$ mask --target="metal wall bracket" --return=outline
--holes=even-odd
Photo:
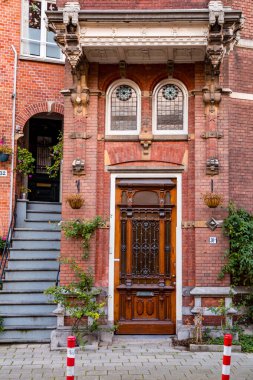
[[[214,175],[218,175],[219,173],[219,161],[218,159],[214,157],[209,157],[211,158],[207,159],[206,166],[206,174],[209,175],[213,176]]]

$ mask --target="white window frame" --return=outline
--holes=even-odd
[[[139,135],[141,128],[141,93],[140,89],[136,83],[128,79],[121,79],[112,83],[108,89],[106,95],[106,135]],[[135,130],[111,130],[111,106],[112,94],[116,87],[120,86],[121,85],[128,85],[133,88],[136,92],[137,98],[137,129]]]
[[[29,11],[29,0],[22,0],[22,6],[21,29],[21,56],[36,60],[41,60],[57,62],[64,62],[64,56],[60,49],[60,58],[47,57],[46,53],[46,49],[48,45],[54,46],[58,44],[52,43],[46,41],[47,35],[47,27],[46,29],[47,21],[46,15],[47,7],[48,2],[52,3],[56,3],[56,0],[35,0],[41,2],[41,28],[40,51],[40,55],[34,55],[26,53],[24,47],[25,46],[24,41],[31,41],[38,42],[40,41],[30,39],[25,36],[28,30],[28,25],[26,25],[27,21],[29,23],[29,19],[27,20],[27,15]]]
[[[152,102],[152,131],[154,135],[184,135],[188,133],[188,100],[189,96],[188,95],[188,91],[185,85],[180,81],[176,79],[172,78],[173,79],[166,79],[158,83],[156,87],[154,88]],[[180,88],[183,94],[183,129],[179,130],[169,130],[171,129],[163,130],[158,130],[157,127],[157,98],[159,90],[166,84],[171,84],[175,85]]]

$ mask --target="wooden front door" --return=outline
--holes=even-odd
[[[176,256],[175,248],[176,232],[176,181],[168,179],[144,179],[140,180],[130,179],[119,179],[116,184],[116,221],[115,254],[115,322],[118,326],[116,334],[175,334],[175,307],[176,299],[175,292],[176,280],[175,276],[176,272],[175,260]]]

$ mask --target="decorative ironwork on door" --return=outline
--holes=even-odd
[[[127,220],[131,221],[131,238],[132,242],[131,246],[132,256],[131,278],[134,283],[157,283],[159,279],[159,261],[160,239],[164,239],[164,256],[165,276],[170,277],[170,250],[171,246],[170,241],[171,215],[171,210],[167,210],[154,208],[136,208],[132,211],[125,208],[121,208],[121,276],[121,283],[125,283],[127,277],[126,272],[127,233]],[[160,230],[160,220],[165,223],[165,234],[161,237]]]

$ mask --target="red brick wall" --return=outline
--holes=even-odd
[[[252,183],[253,173],[252,161],[253,163],[253,152],[252,147],[253,139],[252,135],[253,115],[252,109],[253,101],[249,101],[240,99],[234,99],[230,98],[228,106],[230,111],[228,116],[229,118],[229,196],[230,200],[235,202],[237,206],[245,208],[253,213]],[[230,55],[228,66],[228,75],[226,87],[230,88],[233,92],[237,92],[247,94],[253,94],[253,89],[252,85],[253,81],[253,49],[242,48],[238,46],[234,50]],[[244,29],[241,34],[242,38],[248,39],[252,39],[253,9],[251,1],[246,0],[242,2],[238,1],[233,1],[233,6],[242,9],[246,19]]]
[[[17,83],[17,94],[16,123],[23,128],[25,121],[41,109],[47,111],[45,105],[47,101],[51,101],[59,103],[63,102],[60,91],[64,86],[64,65],[52,64],[40,62],[34,62],[26,60],[18,60]],[[12,109],[12,103],[14,60],[14,55],[10,45],[14,45],[19,55],[20,51],[20,46],[21,1],[10,0],[1,4],[1,28],[1,48],[0,71],[0,90],[1,96],[0,119],[0,139],[4,136],[8,145],[11,145]],[[8,177],[0,177],[0,191],[1,195],[0,202],[0,235],[5,234],[9,223],[8,214],[9,216],[10,190],[10,173],[11,161],[5,163],[0,163],[0,169],[4,169],[8,170]],[[57,106],[56,112],[62,112],[59,106]]]

